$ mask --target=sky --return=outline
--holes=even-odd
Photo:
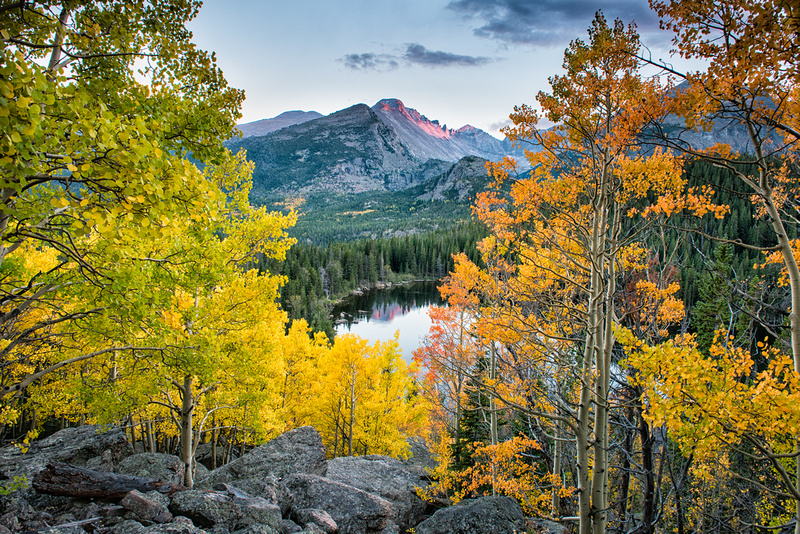
[[[516,104],[535,104],[536,93],[549,90],[548,77],[560,73],[564,50],[573,38],[585,39],[595,12],[601,8],[608,21],[634,22],[654,59],[669,60],[670,36],[659,30],[657,17],[643,0],[206,0],[197,17],[189,26],[199,47],[216,53],[217,60],[231,86],[246,90],[241,123],[270,118],[291,110],[316,111],[325,115],[361,103],[371,106],[383,98],[395,98],[433,120],[454,129],[469,124],[501,138],[499,128],[509,123],[508,117]]]

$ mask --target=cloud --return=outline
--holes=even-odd
[[[447,7],[466,18],[474,20],[478,25],[472,29],[475,35],[509,44],[520,44],[540,46],[562,46],[576,37],[584,37],[596,11],[601,9],[609,23],[619,17],[625,24],[635,21],[640,32],[644,35],[658,32],[658,23],[656,14],[649,9],[647,0],[451,0]]]
[[[392,70],[399,67],[399,62],[396,56],[385,54],[364,53],[360,54],[348,54],[339,60],[348,68],[354,70]]]
[[[478,56],[459,55],[450,52],[429,50],[423,45],[416,43],[406,44],[406,50],[401,54],[378,54],[372,53],[348,54],[338,60],[348,68],[354,70],[372,70],[381,71],[392,70],[402,66],[419,65],[432,68],[451,67],[478,67],[496,60],[491,58]]]
[[[442,51],[430,51],[420,44],[413,43],[408,45],[405,54],[403,57],[409,64],[417,64],[429,67],[449,67],[453,66],[468,67],[480,66],[494,61],[492,58],[460,55]]]

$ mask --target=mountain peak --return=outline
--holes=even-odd
[[[456,130],[456,132],[460,134],[469,133],[476,133],[481,130],[471,125],[467,124]]]
[[[397,110],[401,112],[405,112],[405,106],[401,100],[394,98],[390,98],[386,99],[383,99],[377,102],[373,108],[381,108],[387,110]]]
[[[375,104],[372,109],[377,114],[387,121],[395,126],[403,124],[407,127],[411,126],[430,136],[440,139],[446,139],[450,138],[453,132],[440,124],[438,120],[431,120],[426,117],[413,108],[408,108],[398,99],[384,99]]]

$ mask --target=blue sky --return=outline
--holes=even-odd
[[[596,10],[602,9],[609,22],[618,17],[627,23],[635,20],[644,42],[650,47],[655,58],[668,58],[669,36],[659,31],[657,18],[644,0],[595,1],[569,0],[205,0],[199,15],[190,25],[197,45],[214,52],[230,84],[246,91],[242,123],[268,118],[289,110],[315,111],[326,114],[360,103],[371,105],[384,98],[397,98],[429,118],[456,129],[468,123],[496,135],[515,105],[535,102],[536,92],[548,89],[547,77],[560,73],[564,49],[573,38],[584,38]]]

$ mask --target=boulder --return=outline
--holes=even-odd
[[[239,508],[229,496],[216,492],[200,490],[187,490],[178,493],[173,496],[170,506],[170,511],[176,516],[184,516],[192,520],[195,526],[202,528],[222,528],[231,531],[241,518],[241,512]]]
[[[451,507],[440,509],[429,518],[415,527],[415,534],[506,534],[514,532],[525,532],[525,519],[522,510],[517,501],[509,497],[499,496],[491,496],[465,500]]]
[[[145,534],[147,528],[137,521],[131,520],[123,520],[105,531],[109,534]]]
[[[280,531],[284,534],[291,534],[300,533],[304,530],[301,526],[288,519],[284,519],[282,522]]]
[[[171,521],[173,517],[168,508],[168,503],[166,497],[157,492],[149,492],[149,494],[144,494],[134,489],[126,495],[120,502],[121,506],[137,515],[141,519],[158,523],[165,523]]]
[[[281,534],[284,532],[280,529],[276,530],[266,525],[251,525],[247,527],[233,532],[233,534]]]
[[[570,528],[563,524],[551,520],[536,518],[526,518],[526,531],[532,534],[570,534]]]
[[[265,477],[262,479],[250,478],[237,480],[235,483],[235,488],[245,493],[249,496],[257,497],[261,497],[274,504],[279,504],[281,488],[278,480],[273,477]],[[220,491],[230,491],[234,486],[226,483],[220,483],[213,485],[213,489]]]
[[[281,510],[277,504],[261,497],[255,497],[251,495],[239,488],[228,484],[217,484],[213,489],[217,491],[223,493],[232,499],[234,503],[239,509],[241,516],[238,521],[236,527],[239,528],[245,528],[251,525],[265,525],[276,530],[281,528],[282,515]]]
[[[12,479],[16,476],[24,476],[31,480],[51,462],[60,462],[101,471],[109,471],[124,458],[132,454],[132,449],[122,429],[115,426],[85,425],[80,427],[62,429],[46,438],[33,442],[26,453],[13,445],[0,448],[0,474]]]
[[[411,455],[405,462],[406,464],[424,469],[432,470],[437,466],[437,462],[427,444],[422,438],[414,437],[407,440],[410,449]]]
[[[116,472],[123,474],[160,481],[164,481],[179,485],[183,485],[185,467],[182,461],[178,457],[166,454],[146,452],[132,455],[125,458],[120,462]]]
[[[313,427],[305,426],[288,432],[258,447],[241,457],[211,472],[209,476],[199,482],[198,487],[212,487],[217,483],[234,481],[242,479],[273,477],[280,478],[293,473],[302,473],[323,476],[327,473],[327,462],[324,445],[318,432]]]
[[[183,517],[175,517],[172,522],[144,527],[142,524],[132,520],[123,521],[104,531],[109,534],[207,534],[207,531],[197,527],[187,518]]]
[[[296,511],[310,508],[326,511],[336,523],[340,534],[366,534],[383,532],[393,512],[392,504],[382,498],[364,491],[321,476],[305,474],[288,475],[283,482],[285,495],[291,502],[291,510]]]
[[[202,464],[195,462],[194,466],[195,472],[193,477],[195,481],[201,480],[208,477],[210,473],[209,469]]]
[[[338,528],[337,524],[329,514],[323,510],[306,508],[308,509],[303,509],[295,510],[293,516],[293,520],[307,530],[309,529],[309,525],[313,524],[326,534],[332,534],[337,532]]]
[[[382,497],[392,505],[393,512],[391,518],[403,531],[415,526],[424,518],[426,503],[416,495],[416,488],[428,485],[427,476],[422,469],[404,464],[399,460],[385,456],[371,455],[367,456],[335,458],[329,461],[327,478]]]

